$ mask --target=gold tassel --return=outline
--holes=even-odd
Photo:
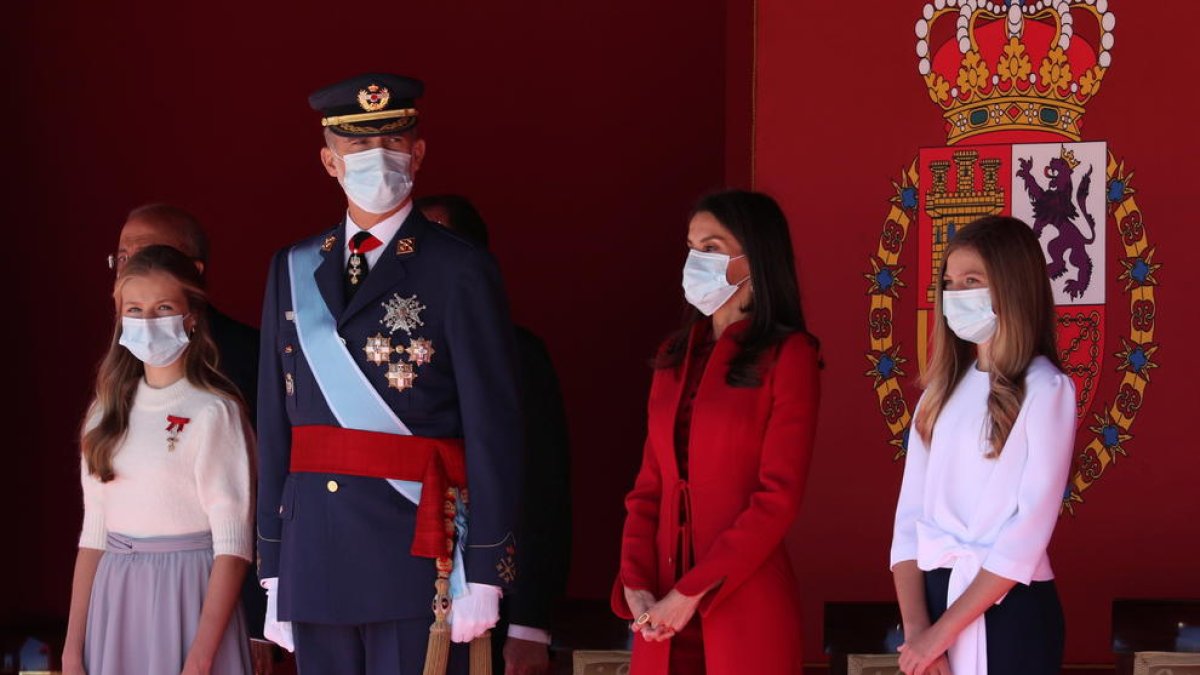
[[[439,576],[435,583],[436,592],[433,604],[435,619],[430,629],[424,666],[423,675],[445,675],[447,668],[450,649],[450,626],[446,619],[450,605],[449,586],[448,577],[443,577],[439,568]]]
[[[485,631],[482,635],[476,638],[471,642],[470,649],[470,675],[492,675],[492,656],[491,631]]]
[[[447,620],[451,605],[450,586],[449,579],[453,566],[454,537],[455,533],[454,522],[457,510],[454,489],[448,489],[444,496],[444,526],[446,537],[446,556],[435,559],[437,578],[435,582],[435,595],[432,607],[435,619],[430,629],[423,675],[446,675],[451,643],[451,635],[450,626]]]

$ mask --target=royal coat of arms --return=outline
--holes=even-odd
[[[895,182],[891,206],[868,271],[869,371],[895,460],[905,453],[920,372],[926,367],[942,256],[956,229],[986,214],[1012,215],[1028,223],[1041,241],[1058,313],[1059,355],[1077,390],[1078,447],[1072,475],[1063,497],[1063,511],[1073,513],[1087,491],[1128,452],[1131,428],[1144,399],[1159,346],[1154,339],[1159,264],[1134,197],[1133,174],[1104,141],[1084,140],[1083,116],[1111,67],[1115,19],[1105,0],[1052,0],[1024,1],[938,0],[926,4],[916,26],[918,70],[945,120],[948,147],[924,148]]]

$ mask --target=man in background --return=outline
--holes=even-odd
[[[543,675],[550,672],[549,655],[551,616],[554,603],[564,595],[570,565],[571,523],[568,433],[563,403],[555,370],[543,341],[525,327],[515,326],[522,404],[525,417],[526,454],[518,535],[517,565],[522,571],[511,593],[502,600],[500,625],[493,633],[495,672],[507,675]],[[485,248],[489,245],[487,226],[473,205],[466,198],[456,195],[420,197],[415,203],[428,219]]]

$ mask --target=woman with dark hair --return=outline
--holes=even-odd
[[[908,675],[1053,675],[1061,672],[1064,632],[1063,616],[1047,552],[1068,478],[1075,433],[1076,395],[1074,385],[1059,363],[1053,295],[1041,246],[1029,226],[1012,217],[988,216],[965,226],[949,243],[941,271],[942,285],[935,304],[934,346],[909,438],[890,557],[907,642],[901,646],[900,667]]]
[[[615,612],[634,622],[633,674],[750,672],[759,675],[800,673],[801,628],[797,586],[783,540],[798,512],[810,459],[819,394],[817,341],[808,333],[801,308],[788,223],[775,201],[763,194],[729,190],[704,197],[693,212],[688,231],[689,255],[683,271],[684,295],[693,307],[679,332],[665,341],[657,356],[648,407],[648,432],[642,465],[633,489],[627,497],[620,572],[611,598]]]

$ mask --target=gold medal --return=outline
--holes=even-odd
[[[385,337],[380,333],[375,336],[369,337],[363,349],[369,362],[375,365],[380,366],[389,364],[392,350],[390,337]]]
[[[168,451],[174,451],[179,438],[180,433],[184,430],[185,426],[190,422],[190,418],[186,418],[168,414],[167,417],[168,424],[166,428],[167,434],[167,443]]]
[[[413,387],[413,383],[417,376],[413,369],[412,365],[405,363],[394,363],[389,364],[387,376],[388,386],[402,392]]]
[[[435,353],[435,351],[430,340],[423,338],[415,338],[411,340],[407,350],[409,362],[416,366],[418,366],[430,363]]]

